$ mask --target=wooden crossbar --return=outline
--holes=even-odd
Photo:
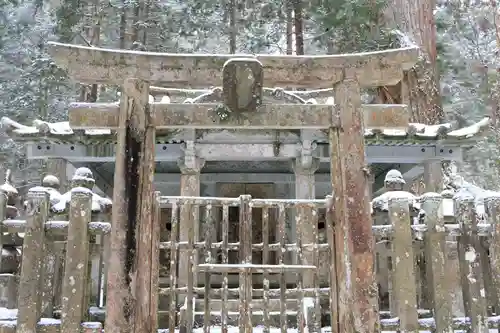
[[[313,265],[278,265],[244,264],[198,264],[198,271],[202,272],[235,273],[247,272],[258,273],[282,273],[290,271],[295,272],[303,270],[314,270],[318,268]]]
[[[396,84],[402,78],[402,71],[412,68],[418,59],[418,48],[413,47],[363,53],[313,56],[309,55],[267,55],[193,54],[173,54],[97,48],[49,42],[48,50],[57,65],[67,70],[70,77],[82,83],[96,83],[121,85],[128,78],[135,78],[165,86],[183,88],[187,86],[194,88],[205,88],[211,86],[222,86],[222,69],[225,62],[234,58],[254,58],[263,64],[264,82],[267,86],[278,86],[320,88],[331,88],[333,84],[343,79],[345,70],[348,69],[353,72],[362,86],[381,86]]]
[[[340,127],[340,110],[333,105],[313,104],[282,104],[262,105],[254,112],[250,112],[239,115],[226,114],[219,109],[219,104],[172,104],[154,103],[150,105],[154,110],[154,125],[157,129],[182,128],[217,129],[217,128],[238,129],[324,129],[332,127]],[[76,129],[108,128],[113,129],[118,128],[119,107],[118,103],[72,103],[69,110],[69,121],[71,128]],[[362,106],[365,128],[407,128],[409,121],[409,113],[406,105],[383,105],[369,104]],[[225,115],[229,118],[224,120]]]

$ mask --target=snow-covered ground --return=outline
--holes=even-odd
[[[0,307],[0,327],[16,327],[17,309],[9,309]],[[59,325],[61,320],[49,318],[42,318],[39,323],[39,325]],[[211,333],[222,333],[222,328],[219,326],[213,326],[209,328]],[[266,329],[262,326],[258,326],[253,329],[253,333],[264,333]],[[228,328],[228,333],[240,333],[238,327],[230,326]],[[270,328],[269,333],[281,333],[281,328]],[[428,324],[432,325],[434,319],[430,318],[428,319],[420,319],[421,322],[424,321]],[[286,333],[297,333],[300,331],[296,328],[289,328]],[[203,328],[195,328],[192,333],[202,333],[204,332]],[[331,329],[328,327],[322,329],[322,333],[330,333]],[[157,333],[168,333],[169,329],[159,329]],[[500,333],[500,330],[496,329],[489,329],[490,333]],[[88,327],[99,325],[98,323],[86,323],[87,328]],[[466,331],[460,330],[455,330],[455,333],[466,333]],[[380,333],[396,333],[396,331],[383,331]],[[420,331],[420,333],[431,333],[430,329],[427,331]],[[498,323],[490,317],[490,322],[495,322],[495,326]],[[386,319],[383,321],[390,321],[396,319]],[[308,332],[307,327],[304,332]]]

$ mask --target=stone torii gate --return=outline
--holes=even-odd
[[[168,54],[115,50],[50,43],[49,50],[57,65],[67,70],[71,78],[81,83],[117,85],[122,87],[121,103],[76,103],[70,106],[69,122],[72,129],[111,129],[117,132],[116,161],[114,181],[111,243],[107,288],[106,333],[157,332],[157,301],[153,296],[158,285],[158,227],[153,216],[155,197],[153,185],[155,132],[159,130],[192,129],[321,129],[329,132],[331,167],[331,178],[334,200],[329,212],[335,222],[335,248],[331,258],[332,271],[336,276],[337,298],[333,300],[339,310],[336,318],[332,318],[333,332],[374,332],[378,330],[377,295],[373,272],[374,252],[368,194],[368,175],[365,159],[363,128],[407,128],[409,116],[406,105],[361,105],[360,88],[396,84],[415,63],[418,55],[416,47],[359,54],[316,56],[236,55],[208,55]],[[205,88],[209,86],[223,86],[224,103],[182,104],[151,103],[148,98],[150,84],[175,87]],[[262,104],[262,86],[284,86],[300,88],[333,88],[335,105],[310,104],[304,105],[291,104],[271,105]],[[196,193],[199,185],[189,177],[182,180],[181,188],[191,188],[191,193]],[[187,156],[184,164],[196,167],[196,158]],[[189,218],[190,212],[181,211],[181,219]]]

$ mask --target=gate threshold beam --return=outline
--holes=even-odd
[[[178,104],[150,103],[154,111],[154,118],[153,122],[156,129],[185,129],[190,128],[207,129],[327,129],[332,127],[341,128],[340,118],[342,111],[336,105],[324,104],[268,104],[259,106],[255,112],[233,113],[226,110],[222,104],[211,103],[189,104]],[[118,103],[71,103],[69,110],[69,126],[74,129],[117,129],[120,109]],[[402,128],[406,129],[409,124],[409,113],[407,105],[397,104],[364,104],[362,108],[364,128],[377,129],[389,128],[393,129]]]

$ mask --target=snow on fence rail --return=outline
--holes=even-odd
[[[170,332],[185,328],[188,332],[200,327],[220,326],[222,330],[237,326],[240,332],[249,327],[261,326],[312,332],[318,332],[330,326],[329,320],[337,310],[335,271],[334,223],[324,211],[332,197],[318,200],[256,199],[244,195],[236,198],[158,197],[157,205],[170,211],[169,221],[163,220],[163,224],[170,224],[170,239],[160,242],[160,249],[169,253],[168,281],[159,287],[161,328],[168,328]],[[445,220],[442,213],[443,197],[435,193],[427,193],[418,199],[420,208],[417,218],[408,199],[395,196],[389,199],[386,218],[389,224],[372,226],[375,240],[390,242],[390,259],[392,266],[385,275],[393,286],[388,290],[389,310],[380,312],[381,329],[406,331],[433,330],[438,332],[462,329],[484,332],[499,325],[500,264],[499,260],[500,248],[499,235],[500,197],[485,201],[486,216],[477,215],[473,198],[461,197],[454,199],[456,217],[454,221]],[[104,222],[92,222],[92,192],[72,189],[67,221],[49,221],[50,202],[46,192],[29,192],[25,220],[7,218],[7,197],[0,194],[0,213],[4,217],[1,225],[3,233],[24,233],[22,263],[20,271],[17,314],[6,318],[0,310],[0,332],[102,332],[105,310],[99,302],[91,301],[89,263],[92,253],[105,251],[101,243],[95,244],[95,236],[107,237],[111,224]],[[466,318],[453,313],[453,287],[449,282],[450,276],[456,274],[450,267],[449,250],[449,237],[455,237],[459,264],[458,273]],[[50,271],[50,243],[66,241],[65,263],[63,272]],[[423,266],[417,264],[420,247],[426,260]],[[56,294],[55,284],[62,279],[61,294]],[[321,240],[322,222],[326,228],[326,240]],[[418,275],[421,283],[413,283]],[[55,304],[60,295],[60,307]]]

